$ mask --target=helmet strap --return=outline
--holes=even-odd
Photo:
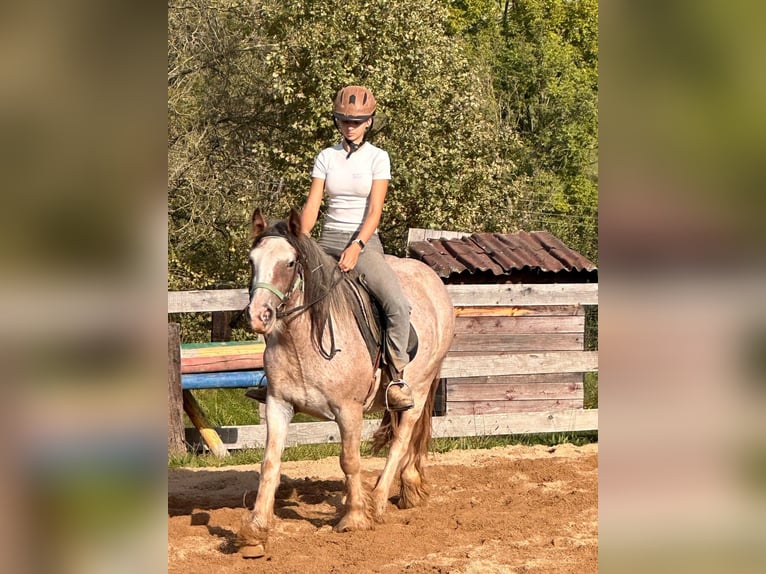
[[[367,134],[371,131],[374,120],[367,129],[364,134],[362,141],[358,144],[350,140],[344,136],[338,124],[337,118],[333,116],[333,122],[336,128],[341,135],[344,141],[347,145],[349,149],[346,159],[349,159],[351,155],[361,147],[367,140]]]
[[[349,151],[346,157],[346,159],[350,158],[351,154],[358,150],[364,143],[364,139],[360,144],[358,144],[344,137],[344,139],[349,148]]]

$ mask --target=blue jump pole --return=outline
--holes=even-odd
[[[208,373],[201,373],[183,374],[181,377],[181,383],[182,389],[194,390],[199,389],[226,388],[244,388],[258,386],[266,383],[265,374],[263,370],[251,370],[247,371],[239,371]]]

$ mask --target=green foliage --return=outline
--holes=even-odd
[[[498,14],[498,2],[494,0],[449,0],[447,3],[449,12],[448,29],[451,34],[475,39],[484,38],[491,41],[497,36],[499,23]]]
[[[252,77],[259,78],[259,54],[251,44],[254,25],[251,6],[235,2],[211,2],[204,0],[192,0],[182,3],[170,2],[168,10],[169,35],[168,90],[169,139],[168,152],[169,289],[190,289],[243,284],[243,255],[247,246],[246,222],[250,207],[252,190],[267,184],[260,174],[263,167],[247,150],[254,119],[252,111],[258,100],[251,89]]]
[[[585,373],[584,392],[584,408],[589,409],[598,409],[598,372],[592,372],[590,373]]]
[[[340,85],[362,83],[374,91],[380,104],[371,139],[391,154],[393,175],[380,229],[387,251],[402,255],[408,226],[473,231],[503,231],[547,229],[590,258],[597,259],[597,33],[596,0],[523,0],[511,3],[488,0],[262,0],[247,2],[232,0],[169,1],[168,122],[169,289],[233,287],[246,284],[249,216],[256,205],[273,218],[283,218],[292,206],[301,206],[308,190],[313,159],[320,149],[338,140],[330,115],[332,98]]]
[[[598,71],[597,0],[520,0],[506,5],[502,23],[503,42],[496,59],[495,81],[502,117],[521,138],[523,149],[513,180],[518,191],[514,198],[513,206],[520,216],[518,220],[526,228],[543,228],[549,230],[575,249],[597,262],[597,89]]]
[[[469,58],[461,40],[449,36],[446,27],[447,13],[443,2],[402,0],[350,0],[340,5],[332,0],[295,1],[269,3],[260,30],[277,46],[265,57],[265,73],[271,80],[271,100],[282,135],[275,147],[273,139],[260,142],[260,151],[283,177],[294,203],[301,205],[309,184],[310,167],[318,150],[338,140],[329,115],[333,96],[340,86],[351,83],[364,84],[375,93],[380,105],[373,140],[391,154],[393,175],[380,232],[389,251],[402,253],[408,226],[430,226],[470,229],[480,226],[496,195],[499,176],[509,174],[513,165],[501,159],[500,151],[512,141],[499,124],[496,107],[491,98],[491,71]]]

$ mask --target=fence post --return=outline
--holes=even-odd
[[[182,389],[181,385],[180,348],[180,323],[168,323],[168,330],[168,455],[185,454],[186,448],[184,429]]]
[[[446,392],[446,379],[441,378],[435,391],[433,410],[433,416],[444,416],[446,413],[446,403],[447,399]]]
[[[211,342],[216,342],[231,341],[231,330],[230,323],[235,313],[231,311],[216,311],[212,313],[211,338]]]

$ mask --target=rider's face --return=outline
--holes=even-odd
[[[371,125],[371,120],[369,117],[367,120],[361,121],[339,119],[338,122],[339,128],[342,134],[345,138],[354,142],[354,143],[358,143],[362,140],[367,129]]]

